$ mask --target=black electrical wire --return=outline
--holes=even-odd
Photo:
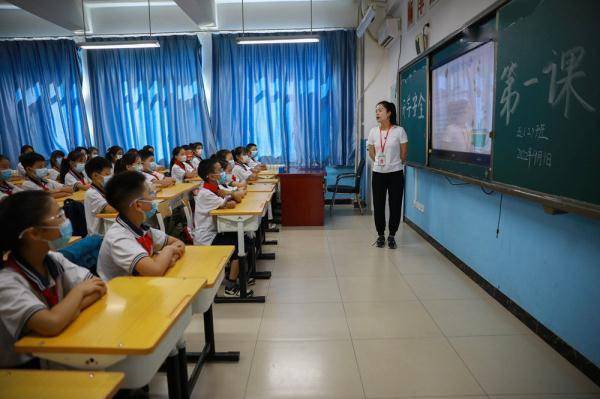
[[[500,197],[499,212],[498,217],[496,234],[496,238],[498,238],[500,230],[500,225],[502,209],[503,198],[503,194],[501,192]]]
[[[486,189],[482,186],[480,186],[481,189],[484,194],[488,195],[492,195],[494,192],[495,191],[491,190],[489,192],[485,190]]]
[[[460,186],[467,185],[470,183],[455,183],[451,181],[449,177],[445,176],[444,176],[448,182],[450,184],[454,186]]]

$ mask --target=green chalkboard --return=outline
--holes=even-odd
[[[492,155],[492,174],[495,181],[598,205],[600,201],[600,57],[598,39],[598,26],[600,19],[600,1],[530,0],[513,0],[498,11],[498,32],[495,109],[495,136]]]
[[[428,59],[425,57],[417,62],[413,65],[400,72],[400,98],[398,114],[400,124],[406,131],[408,138],[408,146],[407,161],[419,165],[425,165],[427,157],[427,140],[428,102],[428,78],[429,74],[428,69]]]

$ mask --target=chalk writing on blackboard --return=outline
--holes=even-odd
[[[504,68],[500,79],[505,83],[506,86],[503,91],[500,102],[502,106],[500,113],[500,115],[504,117],[506,126],[508,126],[510,122],[510,117],[515,111],[519,103],[520,95],[515,89],[514,91],[512,87],[515,82],[515,69],[519,66],[514,62]]]
[[[588,103],[578,94],[573,85],[573,80],[585,77],[586,73],[578,69],[585,55],[585,49],[579,45],[561,53],[560,71],[566,74],[564,77],[557,80],[558,76],[558,67],[555,62],[551,62],[541,71],[545,74],[550,74],[550,85],[548,98],[548,102],[553,106],[557,105],[564,99],[564,117],[568,119],[571,100],[571,96],[574,96],[585,110],[589,112],[595,112],[595,108]],[[562,86],[559,93],[557,95],[557,86]]]
[[[541,150],[532,149],[531,147],[527,148],[517,148],[517,152],[516,159],[527,162],[528,168],[536,167],[540,167],[551,168],[552,158],[552,153]]]
[[[411,96],[409,92],[408,96],[402,99],[402,118],[408,118],[425,119],[425,108],[424,110],[425,103],[425,99],[422,92],[416,93],[416,92]]]
[[[564,105],[563,116],[568,120],[573,99],[576,100],[583,109],[588,112],[595,112],[596,108],[587,102],[576,90],[574,84],[575,80],[587,77],[586,72],[580,69],[585,55],[585,49],[581,46],[577,46],[561,52],[560,62],[560,66],[555,62],[549,61],[546,66],[542,68],[542,74],[549,75],[550,79],[547,102],[553,107]],[[501,75],[501,79],[505,85],[500,101],[501,106],[500,116],[504,118],[506,127],[510,124],[510,117],[516,110],[519,103],[520,95],[513,87],[516,80],[516,70],[518,66],[517,62],[513,62],[505,66]],[[528,87],[533,86],[539,83],[539,79],[535,77],[523,81],[523,86]],[[553,51],[555,58],[559,54]]]
[[[549,140],[549,137],[545,136],[546,131],[546,127],[544,123],[539,123],[534,126],[521,126],[517,127],[516,132],[516,137],[524,139],[545,140]]]

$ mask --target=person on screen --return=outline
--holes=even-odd
[[[465,99],[457,99],[459,100],[449,101],[447,107],[447,112],[448,124],[444,133],[440,138],[440,149],[444,150],[462,152],[472,152],[471,139],[471,134],[474,116],[473,108],[470,102]]]

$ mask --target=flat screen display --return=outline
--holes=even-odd
[[[494,96],[494,42],[488,42],[433,70],[432,75],[432,150],[444,152],[454,152],[472,154],[482,154],[489,163],[489,156],[491,152],[491,144],[490,133],[492,129]]]

